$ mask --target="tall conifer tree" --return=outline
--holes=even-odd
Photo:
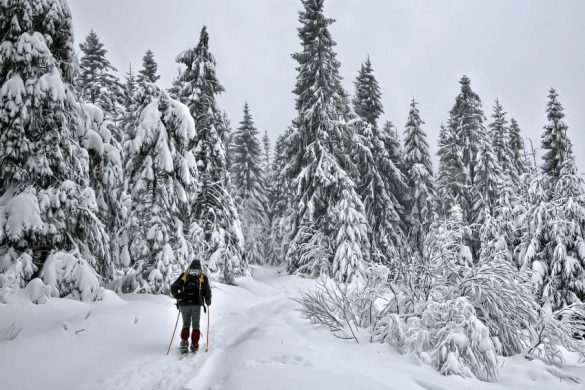
[[[548,95],[549,101],[547,104],[547,116],[548,122],[545,127],[541,139],[541,147],[544,152],[542,170],[546,176],[551,189],[555,187],[561,176],[561,170],[565,160],[571,157],[572,153],[572,145],[567,136],[568,127],[563,119],[565,115],[564,110],[558,99],[558,95],[555,89],[551,88]]]
[[[463,162],[458,147],[457,138],[453,129],[449,126],[444,126],[442,123],[439,134],[438,151],[439,158],[438,181],[438,193],[441,200],[441,208],[443,216],[447,216],[455,203],[459,204],[459,199],[463,191],[463,185],[464,181]]]
[[[585,299],[585,186],[584,181],[577,171],[574,159],[571,142],[567,135],[568,127],[564,121],[564,113],[555,90],[551,88],[547,108],[547,122],[542,137],[542,147],[545,151],[541,174],[534,179],[529,190],[529,206],[526,213],[528,224],[528,231],[523,244],[525,257],[524,261],[531,262],[537,297],[541,305],[548,311],[554,311]]]
[[[529,169],[525,154],[525,146],[524,141],[520,133],[520,128],[517,121],[512,117],[508,131],[509,147],[511,151],[511,157],[510,157],[512,166],[511,169],[515,172],[518,177],[520,177],[526,173]]]
[[[411,103],[410,110],[404,133],[404,168],[409,184],[409,202],[407,211],[409,223],[409,233],[411,241],[418,250],[422,251],[424,241],[435,212],[437,199],[431,159],[426,134],[420,126],[424,123],[421,119],[414,98]]]
[[[398,260],[400,249],[404,244],[403,218],[404,214],[403,201],[406,194],[406,180],[399,165],[400,157],[400,144],[393,144],[396,140],[390,132],[378,129],[378,120],[383,110],[381,102],[381,92],[369,59],[362,65],[355,82],[355,92],[353,103],[355,113],[362,121],[352,119],[352,113],[348,113],[348,120],[353,123],[354,132],[352,141],[353,149],[350,153],[350,157],[357,163],[357,174],[354,179],[358,186],[358,193],[364,203],[367,218],[371,229],[370,242],[373,261],[385,264],[392,264]]]
[[[69,6],[62,0],[51,0],[34,2],[19,0],[0,3],[0,39],[3,49],[0,54],[0,195],[0,300],[5,301],[11,288],[25,285],[40,269],[40,276],[62,296],[69,295],[83,299],[100,298],[98,279],[94,269],[107,280],[112,277],[113,265],[109,256],[109,241],[103,226],[96,214],[97,208],[94,191],[89,187],[89,164],[86,152],[78,141],[86,133],[79,115],[80,109],[73,87],[76,64]]]
[[[451,110],[447,130],[440,138],[440,144],[439,155],[444,163],[440,166],[439,179],[440,192],[444,195],[443,201],[450,202],[457,199],[463,212],[464,218],[468,223],[472,223],[473,190],[478,161],[477,157],[482,139],[486,138],[487,134],[484,124],[484,116],[479,96],[470,88],[470,79],[464,75],[460,80],[461,92],[456,98],[455,104]]]
[[[270,148],[270,140],[268,136],[267,132],[266,130],[262,138],[263,154],[263,166],[265,173],[267,176],[270,169],[271,160],[270,157],[271,152]]]
[[[189,264],[194,257],[196,246],[201,240],[198,234],[200,230],[191,217],[191,206],[197,195],[197,166],[192,150],[192,144],[196,136],[194,122],[187,107],[159,90],[154,95],[152,100],[141,112],[133,138],[127,143],[126,186],[131,196],[132,206],[129,214],[127,230],[129,259],[124,259],[131,269],[119,283],[121,290],[152,293],[167,293],[177,274]]]
[[[239,128],[233,134],[232,156],[233,160],[231,171],[234,188],[234,199],[240,215],[245,242],[245,251],[248,262],[252,263],[261,264],[266,262],[266,243],[265,236],[268,229],[267,211],[268,201],[266,193],[264,170],[262,166],[262,147],[258,138],[258,131],[255,127],[247,102],[244,106],[244,116]]]
[[[509,130],[505,112],[498,99],[496,101],[493,110],[494,110],[492,116],[493,120],[489,125],[489,134],[492,141],[492,146],[493,152],[502,170],[501,174],[514,180],[517,178],[516,172],[513,171],[511,141],[509,137]]]
[[[238,213],[228,189],[230,184],[226,164],[225,127],[222,121],[222,114],[217,106],[216,96],[225,90],[217,78],[215,70],[216,63],[214,57],[209,50],[209,36],[205,27],[203,27],[197,47],[185,50],[177,57],[177,61],[186,67],[180,77],[179,99],[188,106],[195,121],[197,136],[194,151],[200,178],[200,189],[193,205],[193,213],[195,220],[202,227],[209,255],[204,263],[213,272],[218,272],[224,281],[233,282],[235,276],[243,274],[247,268],[247,262],[242,256],[243,240]]]
[[[342,96],[338,62],[333,48],[335,44],[327,27],[334,21],[323,16],[323,0],[304,0],[299,19],[302,26],[298,29],[302,47],[302,51],[292,56],[297,61],[296,106],[298,115],[294,122],[295,133],[288,137],[291,142],[290,164],[287,171],[294,180],[295,193],[291,203],[292,213],[290,217],[292,239],[286,255],[290,271],[298,271],[313,275],[328,271],[338,281],[349,281],[362,275],[365,265],[369,260],[367,233],[367,223],[364,207],[356,191],[355,184],[348,172],[355,170],[347,156],[350,149],[351,131],[343,120],[348,110],[339,104],[347,99]]]

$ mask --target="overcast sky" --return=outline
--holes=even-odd
[[[494,100],[498,97],[509,115],[517,119],[525,136],[533,139],[535,147],[539,149],[549,87],[556,88],[565,110],[569,133],[581,172],[585,172],[585,2],[577,0],[329,0],[325,2],[325,15],[337,20],[331,28],[346,88],[353,94],[353,82],[362,61],[369,55],[383,93],[384,119],[391,119],[402,132],[408,113],[410,99],[417,100],[434,155],[440,122],[445,122],[459,90],[458,80],[465,74],[471,78],[472,87],[481,97],[486,115],[490,117]],[[210,47],[216,58],[219,79],[227,90],[220,99],[221,106],[228,112],[234,126],[241,120],[244,101],[248,101],[257,127],[262,131],[267,130],[272,140],[288,126],[294,116],[295,61],[289,56],[300,48],[297,35],[299,0],[69,0],[73,15],[77,45],[93,27],[109,51],[109,59],[123,75],[131,62],[134,69],[139,68],[145,49],[152,49],[159,66],[160,86],[168,87],[177,73],[176,55],[184,49],[196,45],[202,25],[207,25],[210,36]]]

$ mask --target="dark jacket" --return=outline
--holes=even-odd
[[[192,275],[187,272],[182,273],[171,286],[171,293],[178,301],[178,306],[193,305],[197,305],[201,306],[205,303],[209,306],[211,303],[211,290],[208,278],[200,270],[198,274]]]

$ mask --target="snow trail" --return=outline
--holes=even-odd
[[[178,333],[175,338],[171,355],[165,355],[177,312],[170,297],[132,294],[118,297],[109,292],[103,302],[85,303],[64,299],[51,301],[44,305],[0,305],[0,332],[13,323],[24,329],[14,341],[0,340],[0,376],[3,389],[33,390],[41,388],[87,390],[195,390],[294,390],[298,389],[341,390],[349,389],[380,390],[444,390],[448,389],[507,390],[521,388],[540,390],[575,389],[583,385],[560,380],[541,363],[516,357],[505,359],[497,384],[453,376],[445,377],[412,357],[400,355],[386,345],[343,341],[303,319],[293,298],[301,291],[316,287],[315,281],[278,273],[274,268],[258,267],[253,277],[238,279],[238,287],[214,283],[209,353],[204,352],[207,318],[203,314],[201,352],[181,358],[178,352]],[[582,365],[565,366],[560,374],[585,379],[585,370]],[[21,375],[32,370],[36,375]]]
[[[201,349],[197,354],[178,359],[178,339],[176,335],[170,356],[151,357],[140,359],[125,367],[113,377],[101,383],[89,385],[88,389],[112,390],[122,388],[126,390],[135,389],[218,389],[236,373],[249,370],[258,365],[268,363],[251,360],[247,357],[257,353],[256,344],[279,344],[282,349],[284,345],[284,338],[289,331],[285,326],[285,319],[291,321],[290,311],[294,313],[297,304],[290,297],[298,287],[298,280],[293,287],[281,282],[288,277],[279,278],[274,269],[259,268],[254,277],[241,280],[239,286],[217,285],[212,292],[220,297],[214,297],[214,303],[211,308],[210,352],[204,352],[207,317],[202,313],[202,330]],[[279,364],[302,364],[302,358],[281,353],[272,360]],[[226,294],[230,299],[222,299]],[[274,331],[281,327],[280,333]],[[278,334],[280,339],[274,337]]]

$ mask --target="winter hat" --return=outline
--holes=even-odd
[[[201,270],[201,262],[198,260],[193,260],[190,265],[190,268],[193,269]]]

